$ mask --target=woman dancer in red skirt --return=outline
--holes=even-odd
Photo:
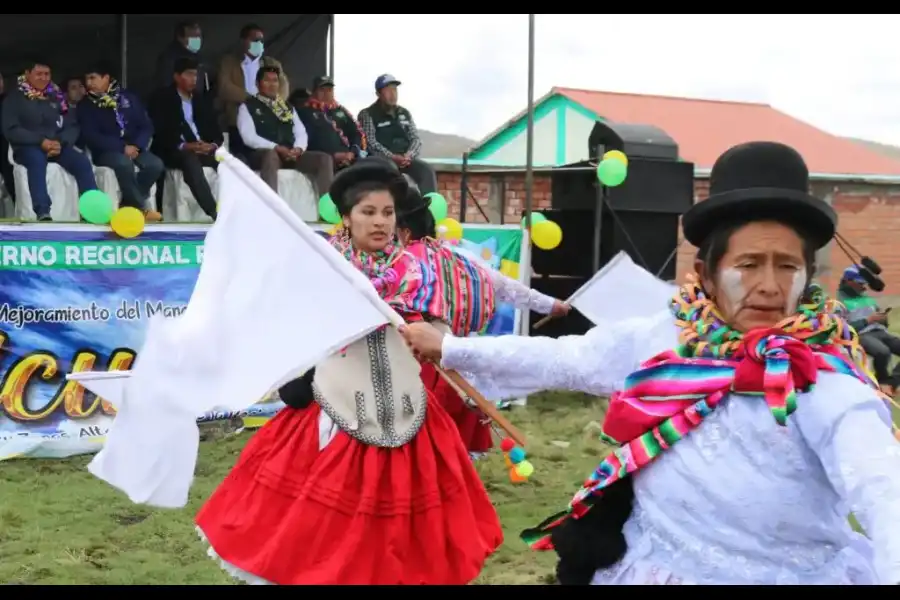
[[[478,576],[487,557],[502,543],[502,531],[495,511],[460,439],[454,422],[423,385],[418,364],[395,329],[387,326],[357,341],[280,390],[287,407],[253,436],[229,475],[202,508],[196,520],[200,534],[210,545],[209,553],[231,574],[251,584],[467,584]],[[423,318],[408,309],[422,279],[418,261],[394,242],[395,198],[405,195],[406,185],[396,168],[375,161],[342,171],[329,191],[342,213],[344,229],[331,243],[356,267],[369,277],[384,299],[410,321]]]
[[[459,337],[482,331],[494,316],[496,303],[511,303],[518,309],[556,316],[564,316],[571,310],[568,304],[541,293],[493,269],[482,266],[437,240],[436,225],[429,207],[430,200],[411,187],[405,197],[398,205],[398,238],[408,251],[418,258],[423,272],[424,281],[413,301],[420,310],[432,314],[438,313],[441,309],[431,308],[437,305],[443,306],[446,314],[441,318],[444,329]],[[430,363],[422,365],[422,376],[428,388],[454,420],[464,444],[474,458],[489,451],[493,446],[490,421],[479,411],[470,405],[441,377]],[[455,283],[450,286],[446,285],[449,280]]]

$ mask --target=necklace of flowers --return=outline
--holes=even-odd
[[[120,131],[120,137],[124,136],[126,128],[126,121],[124,115],[120,109],[121,88],[119,84],[115,79],[111,79],[109,85],[108,90],[104,93],[99,93],[89,92],[88,96],[93,103],[99,108],[110,109],[114,110],[115,119]]]
[[[341,106],[334,101],[330,102],[325,102],[312,98],[307,101],[307,105],[317,111],[321,111],[324,117],[331,125],[334,130],[338,135],[344,145],[349,149],[351,145],[349,140],[343,131],[334,119],[331,118],[329,111],[336,110]]]
[[[19,76],[17,80],[18,88],[25,96],[28,100],[45,100],[55,98],[60,106],[60,111],[63,115],[67,114],[69,107],[65,96],[59,88],[52,82],[48,83],[47,87],[43,90],[38,90],[29,84],[24,74]]]
[[[284,123],[292,122],[293,118],[293,109],[289,106],[285,100],[280,97],[272,99],[257,93],[256,98],[271,110],[272,110],[278,120]]]

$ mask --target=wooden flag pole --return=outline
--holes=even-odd
[[[436,370],[463,400],[468,397],[477,405],[478,409],[482,412],[501,428],[519,446],[525,446],[525,437],[509,420],[504,417],[494,403],[489,401],[457,372],[453,370],[446,371],[435,364]]]

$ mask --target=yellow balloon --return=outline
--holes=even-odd
[[[612,150],[607,152],[603,155],[603,159],[612,159],[619,160],[627,166],[628,164],[628,159],[626,155],[622,152],[618,150]]]
[[[438,229],[443,228],[443,237],[448,240],[460,240],[463,235],[463,229],[461,224],[457,220],[448,217],[440,221],[436,224]]]
[[[511,261],[507,259],[501,259],[501,265],[500,272],[508,277],[518,280],[519,276],[519,265],[517,262]]]
[[[143,213],[135,207],[121,207],[113,216],[110,223],[112,230],[118,235],[123,238],[135,238],[143,232],[145,225],[145,218]]]
[[[560,226],[554,222],[548,220],[533,225],[532,230],[532,239],[534,244],[539,248],[543,250],[551,250],[559,246],[562,240],[563,235]]]

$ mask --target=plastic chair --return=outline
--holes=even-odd
[[[76,222],[80,221],[78,206],[79,197],[77,184],[73,176],[56,163],[48,163],[46,179],[48,192],[52,201],[50,215],[53,221],[62,222]],[[9,160],[13,167],[14,184],[16,192],[15,216],[21,220],[32,221],[36,220],[37,216],[33,208],[32,199],[27,178],[27,168],[15,162],[13,150],[11,146],[8,153]]]
[[[189,187],[185,184],[182,171],[175,169],[168,169],[166,173],[162,201],[162,213],[164,221],[171,222],[211,223],[212,219],[201,209]],[[203,171],[214,197],[218,199],[218,177],[216,171],[209,167],[204,167]]]

